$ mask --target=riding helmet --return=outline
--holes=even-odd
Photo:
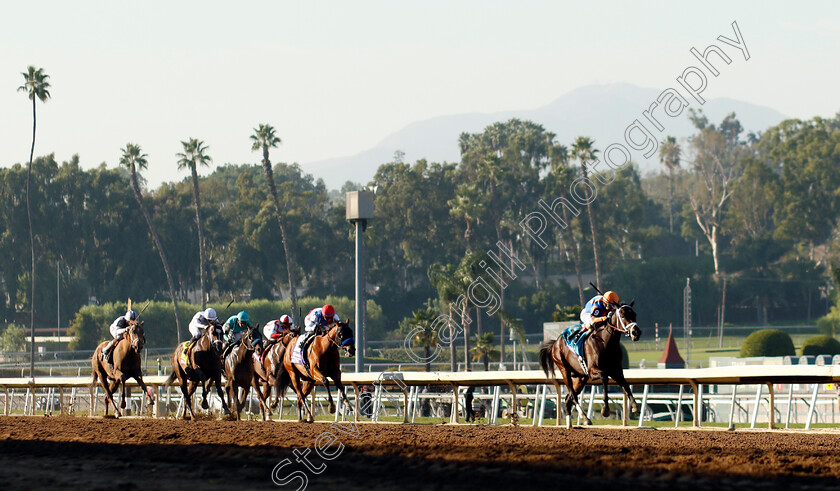
[[[282,324],[291,324],[292,322],[292,320],[290,316],[284,314],[280,317],[279,322]]]
[[[332,305],[328,304],[325,304],[322,308],[322,315],[325,317],[332,317],[335,315],[335,311]]]

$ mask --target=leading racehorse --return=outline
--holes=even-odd
[[[307,422],[314,422],[314,417],[306,399],[315,384],[323,384],[327,390],[331,413],[335,413],[335,406],[329,388],[328,376],[333,380],[343,401],[348,402],[341,379],[339,348],[343,349],[350,357],[355,355],[355,345],[352,330],[349,326],[349,318],[342,322],[338,322],[325,334],[316,335],[309,347],[308,352],[303,354],[308,359],[309,367],[299,364],[293,363],[292,359],[295,349],[294,345],[290,344],[284,356],[284,365],[291,379],[291,383],[298,397],[299,420],[304,422],[303,415],[304,407],[308,415]]]
[[[221,352],[222,348],[222,331],[221,326],[213,325],[206,327],[201,337],[195,344],[189,354],[189,363],[186,367],[182,365],[181,360],[184,343],[179,344],[176,348],[171,359],[173,371],[166,382],[167,387],[177,378],[181,389],[184,403],[182,418],[186,420],[186,414],[188,409],[194,421],[195,417],[192,405],[192,397],[199,384],[203,387],[201,407],[206,410],[209,406],[207,398],[211,381],[216,387],[217,393],[221,401],[223,412],[226,416],[230,414],[222,388],[221,378],[222,374]]]
[[[627,335],[635,342],[641,337],[641,331],[636,322],[636,314],[631,303],[620,306],[604,325],[595,329],[584,342],[584,354],[586,363],[589,367],[589,374],[585,372],[576,355],[561,336],[557,340],[544,342],[541,346],[539,352],[540,365],[548,377],[555,378],[555,365],[559,369],[569,393],[565,400],[567,427],[571,427],[571,407],[576,406],[586,425],[592,424],[579,403],[578,396],[589,380],[601,380],[604,388],[604,403],[601,413],[606,418],[610,413],[607,386],[610,377],[624,390],[631,403],[633,412],[638,412],[638,407],[623,373],[622,362],[622,351],[619,342],[622,335]]]
[[[145,344],[145,337],[142,323],[132,323],[126,330],[122,339],[117,343],[112,352],[112,364],[103,359],[102,350],[109,342],[101,342],[95,350],[92,357],[92,379],[91,392],[98,381],[105,392],[106,401],[105,406],[105,414],[107,417],[109,403],[114,405],[116,417],[121,417],[120,408],[126,409],[126,389],[125,382],[130,378],[134,378],[149,398],[150,404],[155,402],[153,394],[147,387],[142,378],[141,359],[140,354]],[[113,399],[113,393],[119,384],[121,388],[121,403],[119,409]]]

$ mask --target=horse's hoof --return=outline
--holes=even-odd
[[[606,418],[610,416],[610,410],[608,406],[606,406],[602,409],[601,414],[602,416]]]
[[[330,404],[329,411],[330,414],[334,414],[336,410],[336,408],[334,404]]]
[[[584,422],[585,425],[590,426],[593,424],[592,421],[588,418],[586,418]]]
[[[223,414],[227,416],[231,415],[231,412],[226,408],[223,409]]]
[[[202,409],[206,410],[209,409],[209,405],[207,401],[205,399],[201,404]]]

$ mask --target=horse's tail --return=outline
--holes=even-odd
[[[555,341],[546,341],[541,344],[539,351],[539,363],[548,378],[555,378],[555,365],[553,360],[551,354]]]
[[[177,376],[174,370],[173,371],[168,377],[164,383],[164,387],[169,387],[175,380]]]

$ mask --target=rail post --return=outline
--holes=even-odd
[[[755,397],[753,413],[751,417],[751,421],[750,426],[751,429],[755,428],[756,423],[759,409],[763,386],[759,383],[757,387],[756,395]]]
[[[734,384],[732,387],[732,394],[730,411],[729,416],[729,421],[728,430],[734,430],[735,428],[734,419],[734,415],[736,403],[736,397],[738,384]]]
[[[769,393],[769,421],[768,428],[772,430],[775,426],[775,410],[774,406],[775,402],[774,389],[772,383],[768,382],[767,385]]]
[[[805,424],[805,429],[808,430],[810,429],[812,419],[815,411],[817,399],[818,394],[820,385],[819,383],[814,383],[814,388],[812,394],[806,423]]]
[[[675,419],[675,427],[679,427],[682,419],[682,410],[681,408],[682,404],[682,400],[684,392],[684,385],[680,384],[678,393],[677,404]]]

